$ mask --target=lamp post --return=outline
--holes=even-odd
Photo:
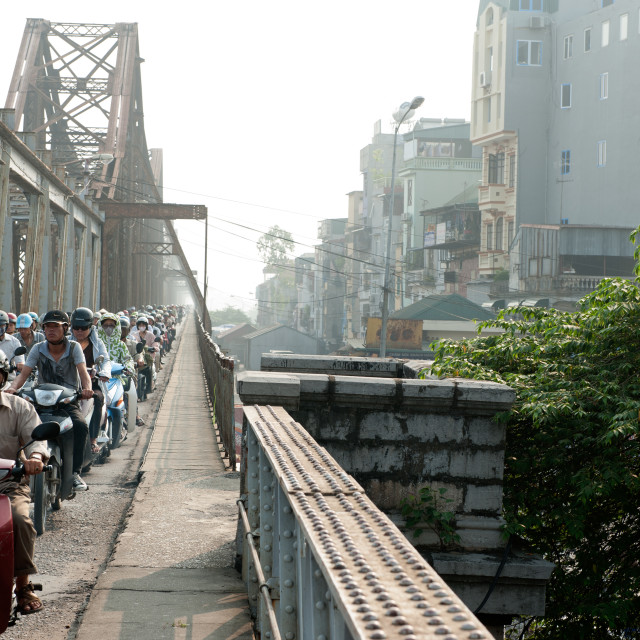
[[[392,165],[391,178],[391,191],[388,214],[388,220],[387,237],[385,257],[385,266],[383,290],[382,313],[381,339],[380,348],[380,357],[386,357],[387,329],[389,310],[390,273],[391,255],[392,227],[394,207],[395,189],[395,177],[396,149],[397,135],[400,127],[407,117],[424,102],[424,98],[420,96],[416,96],[411,103],[404,102],[393,115],[397,123],[394,131]]]

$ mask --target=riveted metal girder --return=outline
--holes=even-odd
[[[202,205],[186,205],[163,203],[137,203],[121,202],[101,201],[97,204],[105,211],[107,218],[137,218],[167,220],[182,219],[205,220],[207,215],[207,208]]]

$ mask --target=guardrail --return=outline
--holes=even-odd
[[[221,437],[225,457],[228,457],[231,469],[235,469],[236,463],[235,429],[234,422],[234,360],[225,356],[221,351],[219,347],[205,330],[200,317],[196,313],[199,344],[208,391],[210,401],[214,411],[215,421]]]
[[[243,543],[243,574],[259,637],[265,639],[354,639],[381,640],[385,638],[459,640],[490,639],[491,634],[420,555],[388,517],[373,504],[356,482],[282,407],[256,406],[244,408],[242,475],[242,496],[238,504],[245,531]]]

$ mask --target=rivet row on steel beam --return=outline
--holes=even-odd
[[[317,444],[302,427],[293,421],[283,409],[279,408],[253,406],[259,418],[252,422],[257,434],[273,458],[275,465],[280,468],[281,474],[289,491],[299,491],[333,493],[350,493],[363,490],[358,483],[341,468],[322,446]],[[289,424],[281,417],[283,413],[288,418]],[[324,486],[319,486],[319,481]]]
[[[375,640],[398,638],[405,640],[489,640],[490,634],[408,541],[399,529],[365,496],[357,485],[307,433],[303,435],[292,420],[288,425],[282,415],[290,418],[282,408],[255,407],[258,418],[251,419],[251,411],[247,413],[256,432],[278,462],[274,467],[274,474],[286,477],[291,490],[290,499],[299,525],[328,583],[335,593],[335,603],[344,609],[344,617],[354,637]],[[311,474],[305,471],[297,454],[302,452],[326,481],[329,471],[337,471],[348,492],[333,488],[337,482],[329,483],[333,490],[329,493],[320,491]],[[279,448],[283,450],[308,487],[306,493],[292,472]],[[270,423],[269,418],[276,419],[277,427]],[[286,439],[278,430],[285,431]]]

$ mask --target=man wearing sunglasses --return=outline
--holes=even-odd
[[[50,310],[41,318],[46,341],[34,345],[29,354],[27,360],[18,376],[4,392],[13,394],[22,387],[33,370],[37,368],[39,383],[51,383],[77,390],[82,398],[89,399],[93,396],[91,380],[86,367],[84,355],[80,346],[77,342],[68,339],[66,335],[69,325],[69,317],[65,312],[58,310]],[[88,434],[88,428],[76,400],[67,405],[66,410],[73,423],[73,437],[74,441],[73,454],[73,484],[75,491],[87,491],[87,486],[80,476]]]

